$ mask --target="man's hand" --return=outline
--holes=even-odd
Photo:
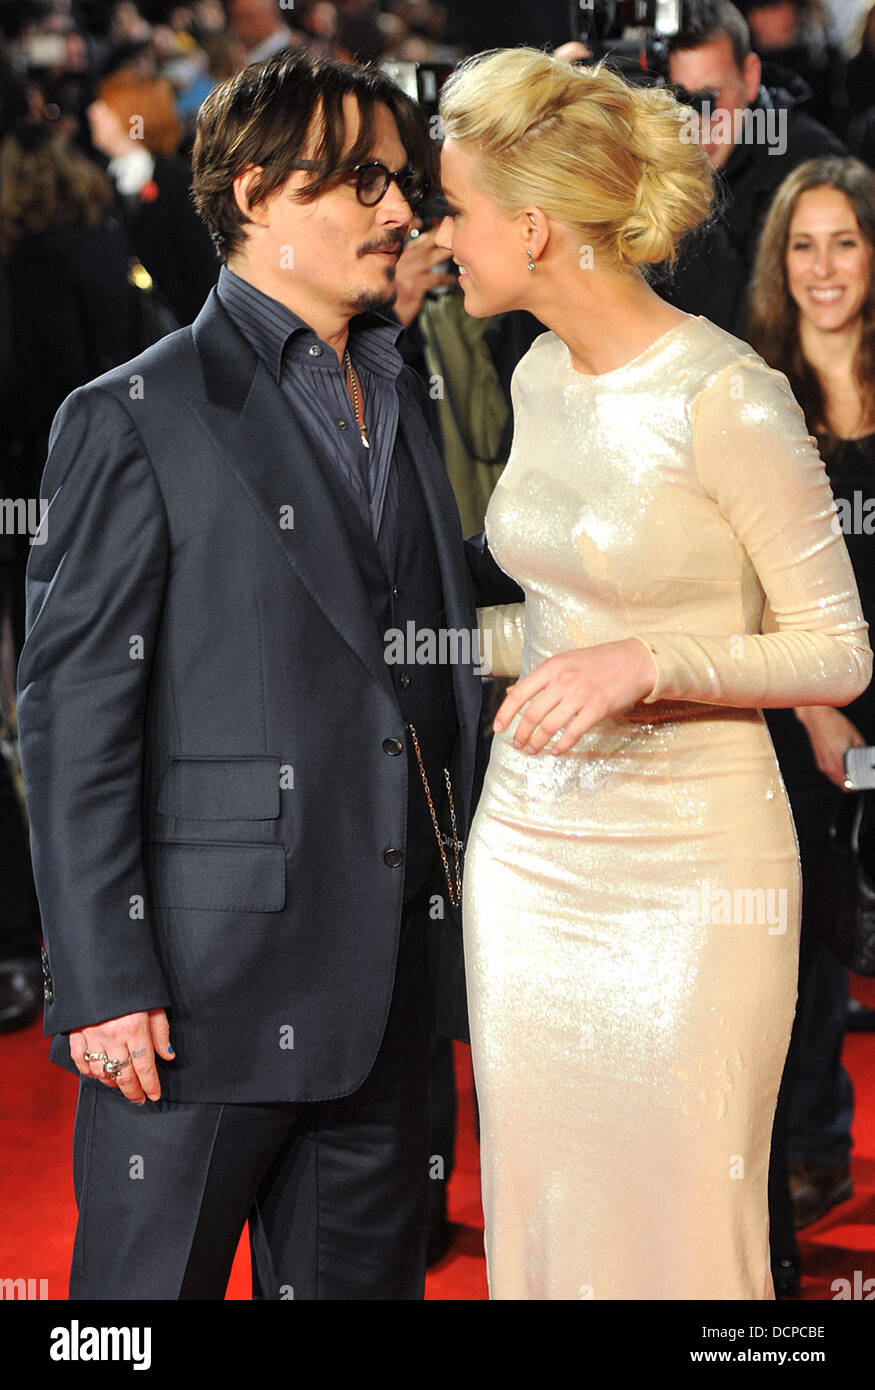
[[[500,733],[523,707],[527,705],[514,736],[515,745],[538,754],[558,730],[564,727],[565,731],[550,751],[555,754],[567,752],[586,732],[601,720],[629,708],[652,690],[658,677],[656,666],[642,641],[629,639],[559,654],[550,658],[510,688],[495,718],[494,729]]]
[[[135,1103],[144,1103],[146,1098],[156,1101],[160,1099],[161,1089],[155,1062],[156,1052],[166,1060],[172,1060],[175,1055],[169,1041],[169,1022],[163,1007],[129,1015],[95,1024],[69,1035],[71,1057],[82,1075],[96,1078],[107,1086],[117,1086],[128,1099]],[[86,1061],[84,1055],[86,1051],[105,1054],[111,1060],[125,1062],[116,1079],[105,1075],[102,1061]]]
[[[456,284],[456,278],[451,274],[435,274],[433,267],[448,260],[449,252],[435,246],[436,227],[414,237],[406,242],[396,268],[395,284],[397,293],[393,308],[396,315],[405,327],[409,326],[419,314],[427,291],[435,286]]]
[[[866,740],[853,723],[837,709],[829,706],[810,706],[797,709],[796,713],[807,732],[818,769],[836,785],[844,790],[844,752],[848,747],[866,747]]]

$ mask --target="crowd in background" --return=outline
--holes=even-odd
[[[288,48],[345,61],[420,62],[451,68],[464,54],[519,43],[559,48],[580,36],[568,33],[568,4],[411,0],[193,0],[0,0],[0,496],[37,498],[53,415],[69,392],[196,316],[218,273],[219,261],[189,198],[189,158],[199,106],[213,86],[250,64]],[[666,77],[691,91],[711,91],[732,108],[787,114],[786,148],[713,149],[712,163],[721,170],[722,210],[661,287],[667,299],[751,340],[748,294],[764,261],[761,236],[779,187],[804,160],[826,160],[816,177],[847,197],[870,249],[875,243],[875,205],[865,176],[840,167],[849,154],[875,169],[875,4],[858,0],[750,0],[740,26],[722,0],[703,0],[705,18],[669,46]],[[410,254],[397,314],[408,330],[405,355],[429,375],[438,365],[450,396],[435,405],[434,421],[467,531],[476,530],[510,444],[509,382],[514,366],[541,327],[521,314],[473,324],[430,242],[424,239]],[[783,1205],[783,1247],[775,1258],[794,1259],[792,1229],[820,1215],[817,1205],[847,1196],[852,1099],[840,1056],[848,999],[848,976],[825,957],[812,966],[813,945],[806,956],[811,998],[799,1005],[808,1032],[793,1041],[809,1085],[808,1112],[825,1116],[794,1161],[832,1173],[833,1187],[817,1189],[800,1221]],[[22,821],[7,760],[0,756],[0,1032],[32,1021],[42,1000],[33,973],[40,933]],[[0,632],[7,655],[0,708],[11,731],[14,667],[24,639],[24,572],[31,540],[0,533]],[[864,480],[875,435],[860,437],[829,418],[829,402],[811,390],[803,401],[813,433],[861,444],[847,463],[847,486]],[[776,747],[799,771],[799,803],[825,767],[788,714],[772,720]],[[779,1119],[790,1158],[807,1119],[800,1088],[792,1114],[785,1087]],[[801,400],[808,388],[792,374],[817,336],[799,345],[789,335],[781,362]],[[851,551],[865,608],[875,569],[858,543]],[[767,300],[767,314],[795,322],[790,293]],[[857,710],[860,738],[875,740],[869,697]],[[793,207],[787,204],[787,222],[767,250],[780,260]],[[760,308],[776,275],[760,276]],[[841,461],[833,458],[831,478],[838,493]],[[782,1228],[780,1200],[776,1197],[772,1226]],[[820,1051],[812,1062],[812,1040],[819,1028]],[[761,321],[758,349],[769,357]],[[871,339],[871,307],[863,327]]]

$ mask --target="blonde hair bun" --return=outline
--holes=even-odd
[[[634,86],[603,64],[578,68],[533,48],[497,49],[465,60],[445,83],[439,103],[443,134],[475,153],[478,185],[506,215],[515,216],[528,204],[540,206],[549,217],[574,229],[600,262],[614,269],[674,260],[680,240],[708,217],[713,194],[713,172],[701,145],[690,138],[689,114],[665,88]]]

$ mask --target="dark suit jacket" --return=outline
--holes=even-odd
[[[351,546],[326,477],[275,382],[211,292],[197,322],[70,395],[55,418],[41,494],[49,500],[45,544],[34,544],[28,572],[28,635],[19,666],[18,718],[35,869],[49,962],[46,1032],[60,1034],[129,1012],[167,1006],[177,1061],[161,1066],[163,1095],[170,1100],[229,1101],[312,1100],[347,1094],[359,1086],[372,1067],[390,1005],[405,874],[389,852],[405,846],[407,765],[383,741],[406,738],[382,648]],[[406,367],[399,377],[400,414],[434,531],[449,629],[474,628],[474,590],[451,488],[418,403],[418,385]],[[472,814],[482,683],[472,664],[452,668],[460,737],[451,770],[463,837]],[[487,561],[498,582],[479,602],[512,600],[520,591]],[[50,1055],[71,1068],[66,1039],[58,1037]],[[484,571],[482,545],[472,557],[473,571]]]

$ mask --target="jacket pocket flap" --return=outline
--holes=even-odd
[[[159,814],[191,819],[228,820],[266,820],[278,817],[280,809],[280,759],[266,757],[177,757],[172,759],[162,785],[157,808]]]
[[[206,843],[191,841],[150,841],[149,854],[157,903],[162,907],[192,910],[248,912],[272,912],[281,910],[285,905],[286,887],[284,849],[282,845],[227,843]]]

